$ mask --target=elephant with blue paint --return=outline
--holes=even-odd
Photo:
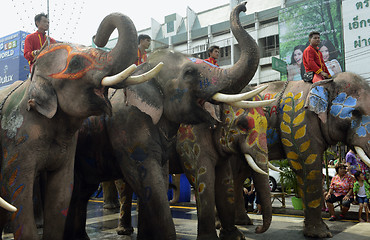
[[[363,162],[370,166],[370,86],[362,77],[354,73],[344,72],[336,75],[331,80],[325,80],[312,84],[301,81],[277,82],[268,83],[268,88],[261,93],[264,99],[277,99],[271,107],[266,107],[266,115],[268,119],[268,140],[269,160],[288,159],[291,167],[296,174],[299,187],[298,194],[303,199],[305,220],[303,232],[305,236],[323,238],[333,236],[321,217],[322,191],[322,175],[323,153],[329,146],[341,142],[356,149]]]
[[[207,127],[214,127],[218,122],[214,115],[214,111],[207,111],[210,102],[219,104],[223,96],[227,99],[242,90],[253,77],[259,62],[258,48],[254,40],[244,29],[240,24],[239,15],[241,11],[246,11],[245,4],[239,4],[232,12],[230,16],[231,29],[239,44],[241,52],[240,58],[231,68],[225,69],[218,68],[202,60],[169,50],[159,50],[152,53],[148,58],[146,62],[138,66],[135,74],[145,73],[161,62],[165,63],[160,73],[148,82],[117,91],[110,96],[113,107],[112,117],[105,116],[88,118],[81,129],[79,135],[76,157],[75,172],[75,185],[68,217],[70,223],[66,229],[66,235],[71,239],[88,239],[86,232],[86,207],[90,196],[96,189],[100,182],[124,177],[126,181],[132,188],[139,198],[139,208],[138,239],[176,239],[176,233],[167,198],[168,180],[168,156],[172,145],[175,141],[178,128],[181,123],[194,124],[204,123]],[[243,95],[239,96],[233,101],[239,101],[244,99]]]
[[[36,61],[33,66],[30,78],[23,82],[17,82],[0,91],[0,109],[1,117],[0,142],[1,146],[0,179],[0,196],[17,208],[6,207],[14,212],[10,213],[4,209],[0,209],[0,238],[8,219],[15,239],[39,239],[34,217],[33,198],[33,191],[36,179],[41,173],[46,175],[44,199],[44,220],[43,239],[49,239],[62,240],[73,187],[74,163],[78,131],[85,119],[90,116],[103,114],[112,115],[112,105],[108,98],[108,87],[123,88],[134,83],[139,79],[129,77],[135,69],[135,65],[131,66],[136,59],[137,45],[137,34],[135,26],[127,16],[119,13],[113,13],[104,18],[97,32],[95,39],[99,46],[105,46],[112,32],[117,28],[119,35],[117,45],[109,52],[98,49],[70,43],[45,44],[38,55]]]

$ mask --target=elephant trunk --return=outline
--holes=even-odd
[[[119,36],[118,40],[115,46],[108,54],[107,61],[109,61],[108,66],[112,68],[112,74],[116,74],[127,68],[127,67],[135,62],[137,55],[137,32],[135,27],[133,23],[130,18],[120,13],[112,13],[105,17],[101,23],[94,38],[94,43],[99,47],[104,47],[107,43],[112,32],[117,28]]]
[[[239,15],[241,11],[246,11],[245,2],[235,7],[230,15],[230,19],[231,29],[240,47],[241,53],[239,60],[235,63],[233,67],[223,70],[223,77],[220,83],[223,93],[238,93],[250,82],[254,75],[257,69],[259,62],[259,50],[257,44],[253,38],[245,31],[240,22]]]
[[[259,226],[256,227],[255,232],[258,233],[262,233],[268,230],[272,220],[272,208],[269,183],[269,179],[268,175],[258,173],[254,171],[252,171],[252,176],[254,184],[258,197],[260,201],[263,220],[263,224]],[[259,165],[259,166],[263,171],[267,172],[268,170],[267,164],[262,164],[264,165]]]

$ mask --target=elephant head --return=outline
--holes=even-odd
[[[28,111],[35,111],[47,118],[51,119],[58,113],[68,117],[62,119],[77,119],[79,123],[85,118],[92,115],[98,115],[104,113],[111,114],[112,108],[107,96],[108,87],[105,82],[108,77],[110,83],[114,78],[124,82],[119,87],[125,87],[128,81],[124,81],[137,67],[129,67],[136,60],[137,42],[137,35],[135,26],[127,16],[119,13],[114,13],[107,16],[102,22],[97,32],[95,40],[99,46],[105,45],[112,31],[117,28],[119,36],[117,45],[109,52],[85,46],[66,43],[60,43],[49,45],[44,45],[33,67],[31,77],[23,83],[18,81],[7,89],[2,90],[1,96],[8,96],[3,99],[2,128],[8,130],[8,136],[13,121],[12,114],[15,110],[14,104],[23,104],[24,100]],[[11,212],[17,210],[0,198],[0,205]],[[4,108],[4,102],[8,102],[11,107]]]
[[[119,35],[118,41],[116,45],[111,51],[107,52],[102,50],[84,46],[64,43],[59,43],[44,47],[38,56],[33,68],[28,95],[30,99],[28,103],[29,109],[34,109],[43,115],[49,118],[53,117],[59,108],[68,115],[80,118],[85,118],[92,115],[98,115],[104,113],[111,114],[111,105],[107,97],[108,88],[104,82],[107,77],[112,78],[112,76],[124,70],[119,76],[121,81],[135,70],[135,67],[128,68],[136,60],[137,43],[137,35],[135,27],[131,20],[125,15],[118,13],[112,13],[103,20],[99,28],[95,37],[95,41],[99,47],[105,45],[112,31],[117,28]],[[124,81],[119,87],[126,86]]]
[[[239,108],[226,105],[222,105],[223,109],[221,115],[222,123],[224,123],[219,129],[218,133],[223,152],[227,152],[239,156],[231,158],[232,164],[234,183],[234,194],[239,196],[235,196],[236,211],[240,211],[238,201],[243,198],[242,193],[242,183],[244,182],[246,175],[252,176],[255,187],[261,201],[263,220],[263,225],[257,226],[256,233],[263,233],[269,228],[272,218],[272,208],[270,198],[270,192],[268,174],[268,156],[266,132],[267,130],[267,120],[261,107],[251,108]],[[243,213],[236,212],[236,222],[241,221]],[[256,102],[260,100],[258,96],[254,97]],[[247,172],[247,175],[241,172]],[[243,201],[242,206],[245,206]],[[242,171],[239,169],[246,169]]]
[[[228,94],[234,94],[238,93],[247,85],[254,75],[259,62],[259,56],[257,44],[254,40],[244,29],[240,24],[239,15],[240,11],[246,11],[245,4],[239,4],[232,12],[230,18],[231,29],[240,46],[241,52],[241,57],[234,66],[228,69],[221,69],[200,59],[193,58],[177,52],[165,50],[159,50],[152,53],[149,57],[146,64],[143,64],[138,67],[138,72],[144,72],[161,62],[165,64],[155,80],[157,84],[156,88],[160,89],[161,93],[157,95],[150,93],[151,96],[145,95],[143,91],[135,91],[136,97],[141,99],[141,106],[137,106],[152,117],[153,122],[157,122],[162,113],[172,122],[194,124],[206,122],[213,126],[216,122],[214,118],[205,109],[205,102],[219,103],[218,98],[213,98],[221,93]],[[158,103],[158,98],[162,98],[164,100]],[[145,88],[143,85],[139,88]]]
[[[355,148],[363,162],[370,166],[370,104],[369,106],[370,98],[369,94],[370,89],[369,84],[361,77],[353,73],[343,72],[333,77],[333,81],[322,81],[312,86],[312,88],[308,96],[308,109],[317,114],[321,121],[324,137],[326,142],[333,144],[340,142],[344,143]]]

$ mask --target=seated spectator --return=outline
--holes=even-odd
[[[352,175],[347,172],[347,166],[339,162],[335,167],[337,173],[332,179],[329,190],[325,198],[329,211],[331,217],[330,217],[329,221],[335,221],[336,219],[334,208],[334,203],[338,201],[342,203],[342,209],[340,214],[339,219],[343,219],[345,215],[348,211],[350,207],[350,205],[353,201],[353,189],[354,179]]]
[[[244,198],[245,206],[246,211],[248,211],[248,203],[251,204],[252,208],[252,212],[254,208],[255,193],[255,189],[254,186],[253,181],[251,178],[247,178],[244,182],[243,190],[243,194]]]

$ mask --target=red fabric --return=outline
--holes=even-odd
[[[322,54],[318,49],[316,49],[310,45],[304,50],[303,55],[303,64],[305,68],[306,72],[312,72],[312,71],[317,74],[321,74],[319,73],[323,71],[325,72],[331,77],[329,72],[324,62]]]
[[[143,54],[141,52],[139,48],[138,51],[137,55],[138,57],[136,63],[135,63],[137,66],[147,61],[147,53],[145,50]]]
[[[35,32],[26,36],[24,48],[24,56],[27,60],[30,66],[30,73],[32,68],[35,58],[34,60],[35,57],[32,52],[35,50],[37,50],[41,49],[42,45],[47,41],[47,37],[46,34],[43,34],[38,31]],[[50,43],[56,43],[56,41],[52,38],[50,38]]]
[[[209,62],[214,65],[219,67],[218,63],[217,65],[217,60],[212,57],[205,59],[204,60],[208,62]]]
[[[320,76],[322,75],[314,74],[313,81],[311,82],[315,83],[319,81],[324,80],[324,77]]]

